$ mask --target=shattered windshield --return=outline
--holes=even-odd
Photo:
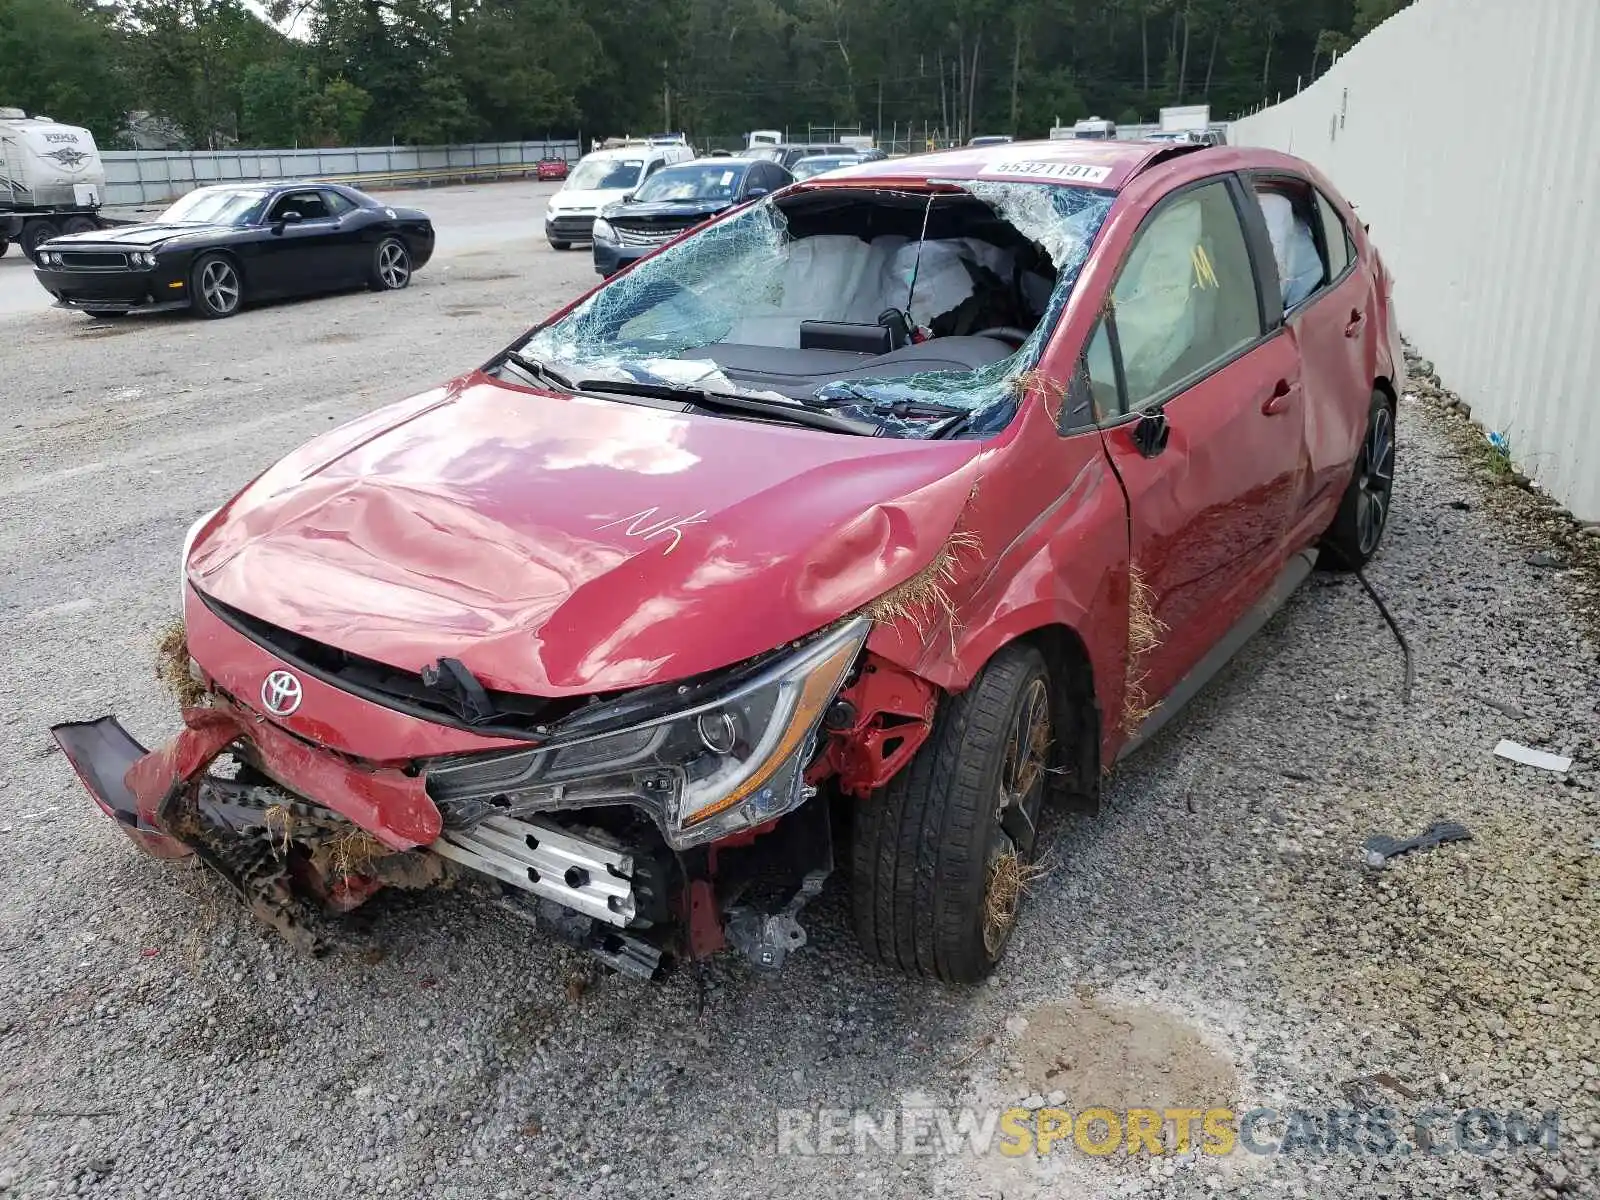
[[[1018,378],[1036,365],[1115,197],[1111,193],[1056,183],[941,181],[938,191],[822,188],[761,201],[649,258],[522,343],[519,352],[579,386],[607,382],[674,386],[837,412],[877,423],[881,434],[910,437],[989,433],[1004,427],[1017,408]]]

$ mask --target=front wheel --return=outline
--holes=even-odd
[[[408,286],[411,276],[411,259],[405,244],[397,238],[390,237],[383,240],[376,248],[369,273],[369,284],[375,290],[399,290]]]
[[[0,235],[0,259],[5,256],[10,247],[10,241],[6,236]]]
[[[1375,554],[1381,542],[1391,509],[1396,448],[1394,409],[1387,395],[1379,391],[1371,399],[1366,433],[1355,463],[1352,476],[1335,517],[1321,543],[1331,566],[1348,571],[1359,571]]]
[[[956,983],[977,982],[990,972],[1005,952],[1031,872],[1053,731],[1050,677],[1042,655],[1032,646],[1016,644],[998,652],[964,693],[943,700],[929,738],[908,766],[863,805],[857,815],[853,844],[853,910],[858,939],[868,955],[904,971]]]
[[[241,307],[243,296],[243,285],[237,266],[228,258],[222,255],[213,254],[203,256],[197,261],[191,275],[190,309],[197,315],[209,319],[219,319],[233,316]]]
[[[570,250],[572,242],[553,239],[548,239],[549,244],[554,250],[561,251],[565,251]]]

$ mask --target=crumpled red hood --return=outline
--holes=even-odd
[[[945,541],[971,491],[979,444],[855,437],[780,425],[670,413],[623,403],[533,393],[474,374],[458,384],[399,403],[320,436],[266,472],[223,509],[190,550],[187,573],[201,591],[262,620],[334,647],[411,671],[447,656],[460,658],[489,688],[550,696],[614,690],[681,678],[733,663],[809,633],[875,598],[928,564]]]

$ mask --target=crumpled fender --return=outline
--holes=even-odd
[[[1125,680],[1129,560],[1126,498],[1096,436],[1054,437],[1051,414],[1045,404],[1028,404],[1007,435],[1038,449],[1026,457],[1008,455],[1006,471],[982,472],[991,455],[979,460],[979,479],[953,530],[974,540],[972,547],[953,556],[955,571],[944,587],[954,612],[926,609],[918,618],[878,624],[867,647],[886,660],[947,691],[962,692],[1001,646],[1042,628],[1056,626],[1070,630],[1083,642],[1093,670],[1096,700],[1102,713],[1120,711]],[[1102,751],[1114,749],[1122,734],[1108,721]],[[1046,424],[1050,428],[1025,429],[1028,423]]]

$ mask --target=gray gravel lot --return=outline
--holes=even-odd
[[[1353,581],[1315,578],[1185,716],[1109,780],[1100,817],[1059,819],[1010,958],[990,986],[964,991],[904,981],[858,958],[837,884],[810,913],[812,944],[771,980],[730,959],[647,986],[606,974],[496,910],[459,896],[380,900],[332,958],[308,962],[262,932],[205,872],[143,859],[82,794],[45,727],[114,710],[150,745],[173,730],[176,714],[152,675],[153,641],[176,607],[177,548],[186,524],[316,430],[470,367],[592,279],[587,253],[552,253],[539,238],[531,187],[507,186],[425,194],[439,224],[500,222],[517,240],[494,243],[461,233],[405,292],[279,304],[214,324],[164,316],[105,325],[47,309],[0,322],[0,597],[7,704],[0,732],[0,1189],[15,1195],[274,1197],[303,1194],[684,1196],[1587,1196],[1600,1189],[1600,827],[1597,652],[1575,610],[1591,575],[1528,562],[1541,535],[1476,483],[1455,446],[1460,419],[1421,399],[1402,405],[1397,515],[1371,573],[1417,650],[1417,694],[1402,707],[1400,658],[1390,633]],[[1035,1156],[778,1153],[778,1109],[1003,1106],[1029,1103],[1323,1110],[1362,1099],[1412,1114],[1423,1109],[1561,1110],[1561,1151],[1389,1155]],[[1476,838],[1367,872],[1359,848],[1369,833],[1413,834],[1439,816],[1465,822]],[[1492,758],[1501,736],[1576,756],[1565,778]]]

